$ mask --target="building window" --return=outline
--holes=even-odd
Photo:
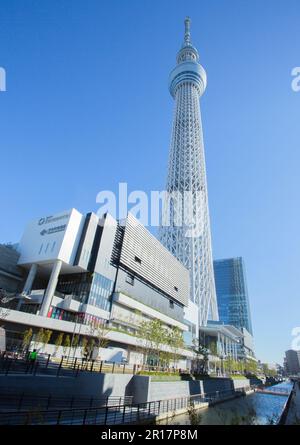
[[[169,300],[169,307],[173,309],[174,307],[174,301],[173,300]]]
[[[128,273],[127,272],[126,278],[126,282],[130,284],[130,285],[134,285],[134,276],[132,274]]]
[[[135,262],[139,263],[140,265],[141,263],[141,259],[139,257],[135,256]]]
[[[83,304],[87,304],[96,306],[107,311],[109,310],[110,304],[109,299],[111,295],[113,287],[113,282],[107,278],[95,272],[92,274],[87,273],[67,275],[61,275],[58,280],[57,291],[67,295],[72,295],[72,299],[78,301]]]

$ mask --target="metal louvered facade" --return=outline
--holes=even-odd
[[[169,296],[183,305],[187,307],[189,292],[189,272],[146,228],[135,219],[133,215],[129,214],[127,218],[125,228],[120,258],[120,265],[133,272],[153,285]]]

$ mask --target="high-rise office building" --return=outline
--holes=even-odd
[[[232,325],[240,329],[245,328],[252,336],[253,334],[249,301],[244,263],[241,257],[227,259],[217,260],[214,261],[214,269],[217,297],[220,321],[226,324]]]
[[[159,235],[161,241],[169,250],[190,272],[190,298],[199,308],[199,325],[206,325],[207,319],[218,320],[218,313],[214,280],[209,213],[204,148],[199,99],[205,90],[206,86],[206,72],[199,63],[198,51],[191,42],[190,27],[190,18],[185,19],[185,32],[183,45],[177,55],[177,64],[170,74],[169,85],[170,92],[175,101],[174,117],[170,151],[166,190],[167,194],[163,211],[163,217]]]
[[[296,375],[300,373],[300,350],[296,351],[297,350],[287,350],[285,353],[285,360],[287,373],[290,375]]]

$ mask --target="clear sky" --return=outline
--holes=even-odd
[[[7,76],[7,91],[0,93],[1,186],[0,191],[0,242],[18,241],[26,222],[35,217],[74,207],[83,212],[97,210],[96,195],[99,190],[117,190],[119,181],[127,182],[129,190],[162,190],[165,184],[173,105],[167,86],[168,76],[183,38],[183,21],[186,14],[192,18],[192,39],[200,54],[200,60],[208,74],[208,87],[201,101],[206,157],[214,258],[243,256],[246,264],[257,354],[260,359],[271,362],[282,361],[284,350],[291,346],[293,327],[300,326],[300,300],[299,283],[300,249],[299,236],[300,94],[291,90],[291,69],[300,65],[300,0],[177,0],[42,0],[1,0],[0,15],[0,66],[5,68]]]

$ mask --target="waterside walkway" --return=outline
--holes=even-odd
[[[285,422],[286,425],[296,425],[294,424],[300,425],[300,380],[299,378],[296,382],[295,380],[294,386],[291,397]]]

